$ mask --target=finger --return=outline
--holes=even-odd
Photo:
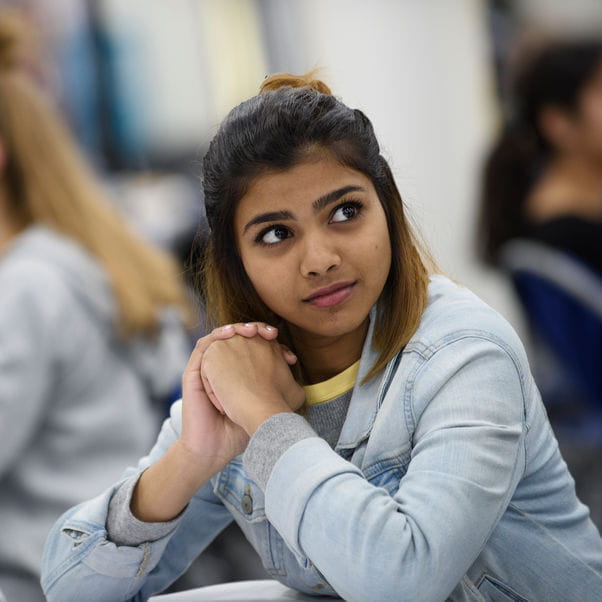
[[[210,344],[209,336],[205,336],[205,337],[198,339],[190,355],[184,371],[184,376],[191,374],[197,374],[201,366],[203,354]]]
[[[258,331],[258,323],[252,322],[247,323],[234,323],[225,325],[215,329],[212,332],[213,340],[224,340],[230,338],[235,335],[238,335],[250,338],[257,335]]]
[[[278,334],[278,329],[271,325],[264,323],[258,323],[258,332],[264,339],[269,340],[273,340],[277,338]]]
[[[193,353],[194,354],[200,354],[201,359],[204,353],[213,342],[217,340],[227,339],[236,334],[235,326],[230,324],[215,329],[201,338],[197,340]]]
[[[287,363],[287,364],[292,365],[296,363],[298,359],[296,355],[285,345],[280,343],[280,347],[282,352],[283,357]]]
[[[275,327],[263,322],[249,322],[245,323],[237,323],[231,325],[235,333],[248,338],[258,335],[267,340],[274,340],[278,335],[278,329]]]
[[[236,334],[235,329],[222,328],[216,329],[207,335],[197,340],[196,344],[192,351],[184,371],[182,378],[183,386],[186,381],[195,386],[198,385],[198,375],[201,367],[204,354],[212,343],[223,338],[228,338]]]
[[[236,324],[227,324],[214,329],[211,333],[212,340],[222,340],[227,339],[237,334]]]

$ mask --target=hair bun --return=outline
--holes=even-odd
[[[21,64],[23,58],[24,48],[24,43],[27,32],[27,27],[25,22],[17,11],[3,8],[0,12],[0,72],[4,72],[13,70]]]
[[[324,82],[319,79],[315,78],[316,70],[313,70],[302,75],[295,75],[288,73],[277,73],[267,77],[262,83],[260,87],[260,93],[276,90],[283,87],[291,87],[296,88],[307,87],[327,95],[332,95],[330,88]]]

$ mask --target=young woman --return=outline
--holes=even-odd
[[[303,592],[355,600],[598,600],[602,594],[602,540],[574,492],[573,481],[559,452],[519,340],[506,322],[470,292],[441,275],[430,275],[405,217],[401,197],[366,116],[337,100],[322,82],[286,74],[267,78],[260,94],[232,109],[214,138],[204,159],[204,190],[210,233],[203,266],[203,286],[208,314],[218,327],[196,344],[183,378],[183,400],[174,407],[153,449],[113,487],[65,514],[50,533],[45,552],[43,584],[48,600],[144,600],[173,581],[232,519],[238,522],[273,577]]]
[[[48,101],[20,67],[23,25],[13,13],[0,12],[0,443],[0,587],[9,601],[44,601],[39,581],[41,557],[48,532],[60,514],[118,479],[124,467],[144,453],[156,437],[169,397],[177,387],[191,347],[183,322],[189,304],[174,261],[137,239],[123,224],[80,157],[77,148]]]
[[[509,105],[511,110],[498,139],[492,148],[485,167],[482,196],[481,234],[483,258],[490,264],[498,265],[500,248],[510,239],[521,237],[538,241],[574,255],[602,278],[602,42],[581,40],[554,43],[546,47],[524,62],[514,79]]]

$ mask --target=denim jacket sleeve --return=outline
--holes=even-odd
[[[106,524],[109,503],[113,493],[123,480],[100,495],[69,510],[56,522],[47,539],[42,562],[42,586],[49,602],[74,602],[84,600],[88,602],[112,602],[145,600],[150,596],[163,590],[181,574],[191,562],[232,519],[230,514],[214,493],[212,481],[204,485],[195,495],[186,509],[176,530],[163,538],[134,547],[119,546],[107,539]],[[165,421],[156,443],[149,455],[141,459],[137,467],[129,468],[124,475],[124,479],[142,471],[160,458],[177,438],[181,422],[181,402],[172,405],[171,417]]]
[[[449,338],[429,347],[407,351],[389,389],[396,393],[385,397],[378,411],[400,425],[400,439],[406,431],[411,441],[411,460],[397,490],[392,493],[367,481],[359,468],[335,453],[319,438],[306,438],[290,447],[276,463],[266,486],[266,514],[300,559],[308,557],[340,595],[347,600],[443,600],[451,593],[479,554],[507,506],[524,470],[525,454],[524,380],[519,362],[507,345],[477,334]]]

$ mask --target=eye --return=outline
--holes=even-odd
[[[363,206],[359,201],[349,201],[337,207],[334,211],[330,219],[330,221],[335,223],[339,222],[343,222],[351,220],[357,217],[360,213]]]
[[[284,226],[280,225],[276,225],[269,228],[265,229],[259,233],[256,239],[256,243],[267,245],[273,245],[285,240],[291,236],[290,230]]]

